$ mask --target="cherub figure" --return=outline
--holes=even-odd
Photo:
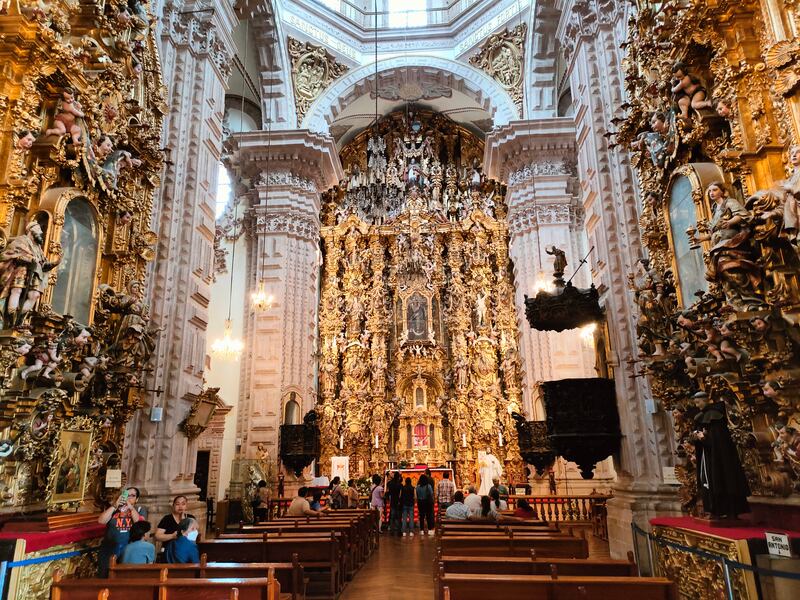
[[[75,98],[74,89],[67,87],[62,90],[61,99],[59,102],[58,112],[54,119],[54,126],[45,132],[45,136],[56,135],[59,137],[70,134],[73,144],[77,145],[81,142],[82,132],[78,119],[82,119],[86,116],[82,111],[81,106]]]
[[[24,153],[30,151],[35,140],[36,139],[34,133],[29,130],[23,130],[18,133],[17,140],[15,144],[15,148],[20,151]]]
[[[704,108],[711,108],[713,105],[711,101],[707,100],[707,92],[700,79],[690,74],[687,65],[680,60],[673,65],[672,70],[673,77],[671,88],[673,94],[673,98],[676,102],[680,110],[680,118],[689,120],[689,107],[699,111]]]
[[[34,349],[34,362],[20,373],[20,377],[25,381],[32,372],[39,371],[39,377],[46,379],[52,379],[52,372],[57,368],[61,361],[61,357],[59,353],[58,341],[55,336],[49,336],[47,342],[47,347],[39,346]]]

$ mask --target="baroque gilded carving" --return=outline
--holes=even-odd
[[[322,212],[323,278],[320,305],[320,378],[317,411],[322,436],[321,463],[326,466],[332,455],[351,455],[351,470],[365,457],[372,471],[396,464],[459,462],[461,478],[474,481],[478,449],[488,448],[507,462],[505,472],[517,473],[521,466],[511,412],[520,409],[521,382],[503,189],[481,173],[482,141],[439,113],[395,113],[386,116],[375,131],[363,132],[340,152],[348,176],[341,186],[325,193]]]
[[[104,486],[97,484],[101,472],[117,459],[125,423],[139,406],[143,377],[157,331],[150,325],[143,285],[147,263],[155,257],[156,234],[149,230],[154,194],[164,161],[160,130],[166,109],[149,4],[108,2],[89,12],[58,2],[40,6],[11,2],[0,16],[0,53],[8,59],[7,76],[0,81],[0,120],[7,125],[0,136],[0,267],[2,324],[0,334],[0,512],[55,510],[80,507],[85,496],[101,503]]]
[[[323,47],[314,45],[308,42],[303,43],[289,36],[288,41],[288,50],[292,67],[292,80],[294,92],[298,124],[300,123],[314,100],[327,88],[330,83],[347,72],[350,67],[340,63]]]
[[[800,424],[800,331],[797,326],[800,301],[800,260],[797,249],[798,122],[787,107],[798,104],[797,88],[791,81],[797,40],[783,40],[762,17],[760,2],[693,2],[638,3],[638,12],[629,20],[625,80],[628,97],[608,134],[614,143],[630,151],[642,186],[641,231],[648,253],[629,277],[631,292],[638,307],[639,356],[630,358],[650,380],[655,399],[672,414],[678,442],[678,471],[684,508],[695,513],[709,512],[697,491],[702,470],[696,459],[704,428],[697,425],[707,400],[720,406],[739,457],[744,468],[755,503],[763,496],[786,497],[800,492],[800,473],[796,467]],[[707,589],[693,597],[714,597]]]
[[[510,31],[506,28],[501,33],[493,34],[482,45],[479,53],[469,59],[470,64],[482,70],[498,82],[510,95],[520,111],[522,111],[524,75],[524,52],[527,24],[521,23]]]

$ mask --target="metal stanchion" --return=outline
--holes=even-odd
[[[724,578],[726,590],[726,597],[730,600],[734,600],[733,586],[732,586],[729,567],[728,563],[723,557],[722,561]]]

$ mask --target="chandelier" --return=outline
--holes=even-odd
[[[274,302],[274,296],[266,293],[264,280],[261,280],[256,291],[251,294],[251,305],[253,310],[261,312],[270,310],[273,306]]]
[[[226,319],[225,326],[224,336],[215,340],[212,344],[211,351],[214,356],[222,360],[234,361],[238,360],[243,350],[244,345],[241,340],[232,336],[232,325],[230,319]]]

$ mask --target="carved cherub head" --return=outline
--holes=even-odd
[[[733,110],[732,102],[725,98],[721,98],[716,102],[715,109],[716,113],[721,117],[728,119],[732,116]]]
[[[35,140],[35,135],[31,131],[27,130],[23,130],[18,133],[18,138],[15,146],[19,150],[26,152],[30,150]]]
[[[789,150],[788,155],[790,165],[795,168],[800,167],[800,145],[792,145]]]
[[[101,161],[108,157],[108,155],[112,152],[114,147],[112,139],[108,135],[104,134],[99,138],[95,151],[96,158]]]

